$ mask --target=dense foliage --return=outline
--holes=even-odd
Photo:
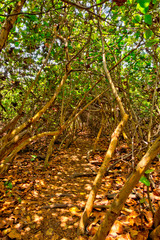
[[[17,20],[10,33],[5,47],[2,51],[1,56],[1,115],[5,121],[14,117],[21,105],[26,92],[32,81],[35,81],[36,74],[41,67],[45,59],[54,35],[54,28],[57,27],[57,36],[53,44],[49,59],[31,92],[26,102],[24,109],[25,114],[31,116],[47,102],[53,94],[57,84],[60,82],[65,70],[67,62],[65,54],[65,39],[67,42],[70,60],[77,53],[86,42],[90,35],[90,41],[82,52],[75,57],[71,64],[71,73],[67,80],[62,92],[58,96],[56,105],[60,106],[63,98],[66,110],[69,108],[74,108],[76,103],[84,94],[100,77],[104,75],[103,71],[101,43],[98,27],[98,18],[101,23],[105,40],[106,58],[109,70],[134,48],[136,48],[126,58],[111,71],[112,78],[123,99],[127,106],[128,111],[131,107],[141,122],[143,119],[148,120],[152,103],[153,92],[157,86],[158,62],[159,23],[158,8],[158,1],[129,1],[123,3],[105,1],[89,2],[82,1],[76,4],[68,1],[26,1],[21,12],[18,16]],[[16,1],[2,1],[0,5],[1,13],[0,19],[2,27],[5,20],[8,15],[15,6]],[[100,92],[108,88],[108,82],[104,78],[101,82],[87,99],[86,102],[94,97],[97,92]],[[108,109],[109,105],[115,107],[114,100],[109,90],[107,90],[105,101]],[[157,108],[155,108],[153,113],[155,117],[159,114],[159,101],[157,93],[155,101]]]

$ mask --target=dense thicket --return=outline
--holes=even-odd
[[[66,0],[14,1],[9,0],[0,2],[0,49],[1,53],[0,64],[0,124],[1,130],[0,173],[4,173],[18,152],[33,141],[44,136],[52,136],[45,162],[47,167],[54,143],[58,138],[60,143],[69,146],[80,130],[87,128],[98,139],[101,134],[110,136],[118,125],[118,129],[113,138],[117,143],[120,132],[130,145],[138,144],[142,146],[144,143],[149,144],[159,135],[160,100],[159,95],[160,90],[159,73],[159,11],[158,0],[98,1],[82,1],[76,2]],[[111,144],[112,150],[116,147]],[[126,125],[125,130],[121,128]]]

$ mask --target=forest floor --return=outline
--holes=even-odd
[[[58,146],[56,144],[51,158],[49,166],[45,171],[43,163],[49,142],[47,138],[34,143],[19,153],[5,177],[0,179],[0,239],[5,240],[13,239],[66,240],[71,240],[76,238],[76,233],[78,224],[95,176],[91,175],[98,171],[99,167],[102,162],[109,143],[106,138],[101,138],[99,146],[100,150],[88,157],[88,153],[93,147],[95,139],[90,137],[87,133],[82,133],[76,141],[67,149],[58,150]],[[146,194],[147,190],[143,183],[139,183],[127,200],[125,205],[120,215],[115,222],[110,233],[106,239],[108,240],[113,239],[134,239],[138,240],[147,239],[149,232],[152,227],[153,221],[152,213],[150,211]],[[112,160],[110,164],[110,169],[107,173],[102,182],[101,188],[98,193],[96,198],[95,205],[108,205],[112,202],[114,197],[122,187],[132,170],[131,164],[132,150],[122,141],[120,141]],[[106,210],[100,207],[94,209],[90,219],[90,223],[87,228],[88,235],[87,239],[90,239],[95,233],[99,225],[103,220]],[[155,169],[152,175],[156,188],[149,193],[155,209],[160,198],[159,179],[158,165],[160,165],[160,161],[154,160],[151,167]],[[86,174],[86,176],[78,176],[78,174]]]

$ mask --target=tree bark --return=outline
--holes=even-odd
[[[152,240],[159,240],[160,238],[160,225],[158,226],[151,232],[150,237]]]
[[[23,6],[26,1],[27,0],[22,0],[18,2],[17,3],[13,11],[12,11],[10,16],[6,18],[6,19],[2,27],[0,34],[0,52],[1,52],[8,38],[8,36],[16,21],[18,17],[18,15],[20,12]]]
[[[89,217],[92,211],[95,198],[99,188],[101,184],[102,179],[104,176],[106,172],[108,167],[109,167],[109,163],[117,145],[118,140],[120,133],[121,135],[122,130],[126,124],[128,119],[128,115],[126,114],[125,114],[122,120],[117,127],[112,135],[110,144],[106,154],[105,157],[104,161],[101,166],[95,179],[93,183],[93,186],[88,198],[85,209],[82,215],[79,225],[78,231],[78,235],[84,234],[86,225],[87,225]]]
[[[95,235],[92,239],[93,240],[105,240],[105,239],[109,232],[116,219],[119,215],[123,207],[123,206],[132,190],[136,185],[139,181],[141,177],[148,168],[152,161],[157,155],[160,151],[160,136],[153,144],[146,153],[138,164],[137,166],[126,182],[125,184],[112,203],[110,208],[107,212],[104,220],[100,226],[99,227],[96,234]]]

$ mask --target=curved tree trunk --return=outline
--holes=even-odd
[[[1,52],[8,38],[8,36],[16,21],[18,17],[18,15],[20,12],[23,6],[26,1],[27,0],[22,0],[18,2],[17,3],[13,11],[12,11],[10,16],[6,18],[6,19],[2,27],[0,34],[0,52]]]
[[[66,65],[66,70],[64,76],[63,76],[61,81],[57,87],[54,94],[51,98],[45,105],[41,110],[32,117],[15,129],[2,138],[2,144],[4,155],[6,155],[5,152],[6,151],[8,152],[7,156],[4,160],[0,166],[0,172],[1,174],[7,171],[10,164],[15,156],[21,149],[32,141],[36,139],[45,135],[55,135],[59,134],[64,130],[65,126],[65,125],[61,127],[61,129],[50,134],[51,133],[42,133],[27,139],[25,142],[19,145],[17,144],[18,145],[12,152],[12,149],[9,153],[8,150],[7,146],[8,142],[12,141],[12,139],[18,135],[24,130],[28,129],[31,126],[35,124],[46,111],[53,103],[61,90],[62,87],[65,83],[68,77],[71,72],[71,64],[70,66],[71,61],[75,59],[84,49],[90,41],[91,35],[91,31],[90,34],[87,40],[87,41],[77,53],[69,60],[68,55],[68,49],[66,46],[66,56],[68,61]],[[75,117],[74,119],[82,112],[80,111]],[[67,124],[70,124],[70,122],[67,122]]]
[[[119,215],[121,211],[123,206],[132,190],[136,185],[139,181],[141,177],[148,168],[152,161],[157,155],[160,151],[160,136],[153,144],[146,153],[138,164],[137,166],[126,182],[125,184],[114,200],[106,214],[104,221],[102,223],[99,227],[96,234],[95,235],[92,239],[93,240],[105,240],[105,239],[109,232],[116,219]]]

